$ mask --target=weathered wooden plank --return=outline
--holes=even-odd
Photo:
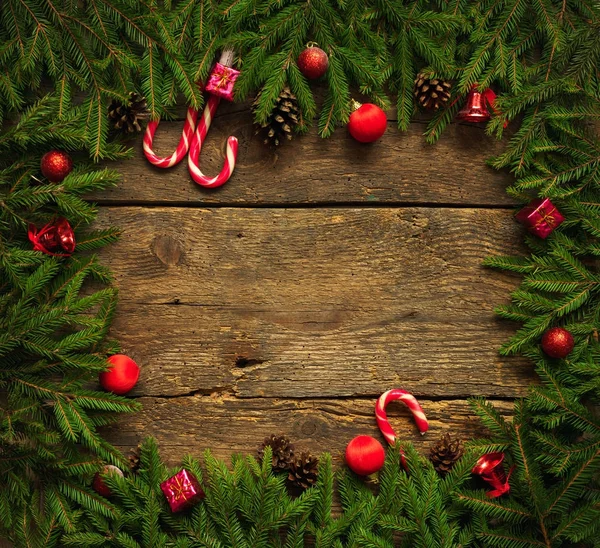
[[[357,144],[342,127],[328,140],[319,139],[315,128],[307,135],[276,149],[266,147],[254,132],[250,108],[239,105],[223,105],[215,119],[201,156],[201,169],[208,174],[215,174],[221,169],[227,136],[231,134],[239,137],[240,145],[237,165],[233,178],[220,189],[207,190],[200,187],[190,179],[185,161],[175,168],[165,170],[152,167],[144,158],[141,149],[141,137],[134,143],[136,161],[129,160],[116,166],[123,172],[123,181],[114,189],[92,196],[106,204],[112,201],[149,202],[181,202],[197,204],[349,203],[381,202],[463,204],[486,205],[515,203],[503,191],[512,180],[509,174],[496,172],[484,164],[485,159],[502,151],[504,144],[484,135],[484,128],[454,123],[435,146],[426,145],[422,136],[426,125],[414,122],[407,133],[399,133],[394,120],[390,120],[387,132],[379,142],[369,145]],[[155,152],[166,155],[174,149],[181,135],[182,122],[162,122],[157,132]]]
[[[115,272],[121,300],[113,333],[122,343],[124,350],[142,364],[144,371],[135,395],[154,395],[225,392],[242,397],[304,397],[373,396],[390,387],[401,386],[423,396],[463,397],[476,394],[506,397],[522,395],[532,378],[531,367],[521,360],[500,358],[496,350],[514,328],[495,319],[492,307],[506,301],[517,280],[479,266],[487,255],[518,253],[518,228],[509,211],[441,208],[313,209],[248,209],[122,208],[102,209],[101,222],[123,227],[125,234],[121,241],[104,253],[104,260]]]
[[[349,440],[360,434],[372,435],[385,444],[377,428],[374,417],[375,399],[344,399],[340,400],[316,399],[289,400],[269,399],[241,399],[219,396],[195,396],[175,398],[140,398],[144,408],[140,413],[125,417],[115,426],[105,429],[106,437],[125,451],[133,447],[146,436],[154,436],[159,442],[162,456],[171,464],[176,465],[186,453],[199,457],[207,447],[217,456],[228,460],[232,453],[252,454],[264,439],[272,433],[284,433],[292,439],[298,449],[305,448],[316,454],[330,452],[338,465],[342,459],[342,454]],[[449,432],[467,439],[486,434],[483,428],[465,400],[430,401],[420,400],[430,422],[430,429],[423,437],[419,434],[409,413],[402,404],[390,403],[388,416],[400,439],[410,441],[423,453],[444,433]],[[505,415],[511,414],[512,402],[495,401],[496,408]]]

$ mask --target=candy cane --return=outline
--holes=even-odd
[[[377,401],[375,412],[377,423],[383,435],[390,445],[394,444],[396,440],[396,435],[387,418],[386,408],[389,403],[396,400],[402,401],[409,409],[413,415],[414,419],[419,430],[422,435],[427,431],[429,427],[427,419],[421,407],[414,396],[402,389],[392,389],[382,394]]]
[[[181,139],[174,153],[167,157],[163,158],[157,156],[152,149],[154,134],[159,124],[159,120],[149,122],[143,140],[143,147],[144,153],[149,162],[158,167],[163,168],[169,168],[178,163],[184,158],[187,153],[194,135],[198,113],[197,109],[188,108]]]
[[[231,136],[227,139],[226,155],[226,161],[221,171],[217,176],[210,178],[203,174],[199,166],[199,157],[202,145],[210,127],[211,121],[220,102],[220,98],[214,95],[210,95],[207,100],[203,115],[198,125],[190,146],[190,151],[188,157],[188,164],[190,175],[195,182],[206,187],[214,188],[222,185],[230,178],[235,166],[238,147],[238,138]]]

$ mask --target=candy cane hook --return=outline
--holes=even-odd
[[[159,124],[160,120],[150,121],[146,130],[143,141],[143,150],[145,155],[149,162],[158,167],[163,168],[169,168],[177,164],[184,158],[187,153],[194,135],[198,113],[197,109],[188,108],[181,139],[174,153],[167,157],[159,157],[154,153],[152,148],[154,135]]]
[[[191,177],[197,183],[205,187],[215,188],[225,183],[231,176],[235,167],[238,147],[238,140],[235,136],[230,136],[227,141],[225,164],[219,174],[211,178],[203,174],[199,166],[199,157],[202,145],[209,130],[212,119],[220,102],[220,97],[214,95],[210,95],[199,123],[193,136],[188,157],[188,166]]]

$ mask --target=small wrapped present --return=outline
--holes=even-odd
[[[565,219],[564,217],[552,203],[549,198],[543,199],[535,199],[517,213],[516,219],[527,227],[528,231],[537,236],[543,239],[547,238],[555,228],[557,228]]]
[[[160,486],[171,508],[172,512],[179,512],[193,505],[206,496],[195,476],[185,468],[178,472],[178,473],[161,483]]]
[[[212,94],[232,102],[234,97],[233,94],[234,84],[240,73],[241,72],[223,64],[217,62],[213,70],[205,87],[206,91]]]

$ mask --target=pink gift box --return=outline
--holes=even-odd
[[[233,101],[233,91],[235,82],[241,72],[237,70],[217,62],[213,70],[205,87],[205,90],[216,96],[220,97],[229,101]]]
[[[181,471],[161,483],[160,486],[171,508],[172,512],[179,512],[191,506],[206,496],[195,476],[190,472],[183,468]]]
[[[516,214],[516,219],[527,227],[528,231],[543,239],[547,238],[555,228],[557,228],[565,219],[564,217],[552,203],[549,198],[543,199],[536,199],[531,202]]]

